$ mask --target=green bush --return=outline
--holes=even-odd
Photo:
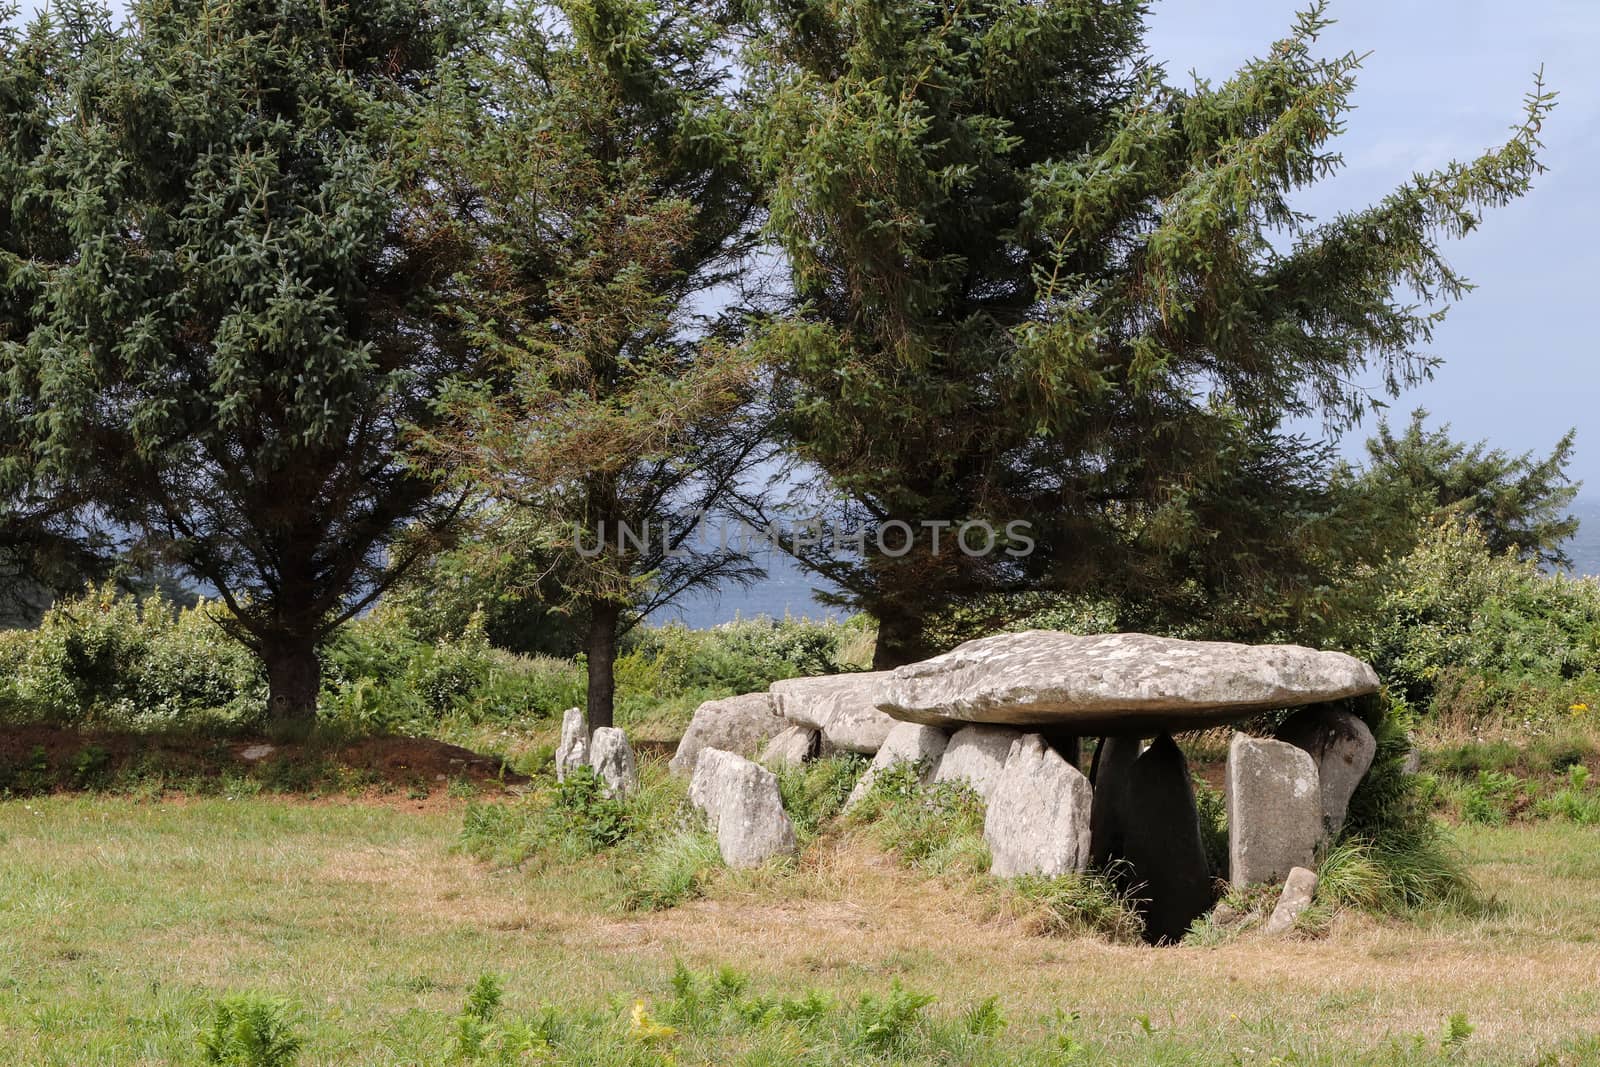
[[[649,700],[689,693],[721,695],[761,691],[782,678],[839,673],[853,668],[841,660],[842,653],[868,626],[864,619],[853,619],[843,623],[761,617],[722,625],[709,630],[692,630],[680,625],[641,628],[631,633],[627,648],[616,666],[619,689]]]
[[[1384,914],[1399,914],[1415,909],[1442,905],[1467,908],[1474,904],[1473,887],[1460,856],[1442,844],[1436,835],[1400,831],[1378,840],[1348,836],[1329,849],[1320,863],[1316,903],[1330,907],[1347,906]]]
[[[1490,825],[1503,824],[1510,818],[1523,796],[1522,782],[1513,774],[1485,770],[1478,772],[1475,780],[1466,790],[1461,802],[1461,817],[1467,822]]]
[[[532,791],[518,802],[469,804],[460,841],[465,850],[476,858],[507,866],[518,865],[535,858],[570,862],[619,844],[643,826],[638,799],[608,795],[604,781],[589,767],[580,766],[570,770],[563,781]]]
[[[210,602],[182,610],[156,594],[140,600],[107,586],[89,590],[80,598],[52,606],[36,630],[0,632],[0,707],[12,720],[149,729],[255,725],[265,716],[266,681],[254,657],[221,630],[222,608]]]
[[[0,632],[0,721],[137,730],[249,731],[265,720],[267,688],[263,670],[250,652],[224,632],[225,608],[209,601],[184,610],[156,595],[140,599],[107,586],[52,607],[35,630]],[[402,614],[378,610],[341,628],[322,648],[323,687],[319,703],[322,727],[340,734],[424,733],[448,717],[471,722],[508,722],[552,716],[582,701],[583,672],[570,661],[518,657],[490,647],[477,618],[457,637],[424,643],[408,630]]]
[[[870,1054],[887,1055],[906,1051],[925,1010],[936,999],[933,995],[913,992],[905,989],[898,978],[892,981],[889,993],[881,997],[866,993],[861,995],[855,1007],[853,1040],[857,1047]]]
[[[1410,753],[1414,717],[1404,701],[1381,695],[1351,702],[1351,709],[1362,717],[1374,734],[1376,750],[1371,767],[1352,797],[1336,848],[1346,848],[1373,866],[1383,890],[1372,897],[1383,911],[1446,905],[1468,906],[1477,892],[1464,861],[1432,815],[1425,777],[1406,772],[1405,763]]]
[[[1590,771],[1586,766],[1578,765],[1569,768],[1565,786],[1551,795],[1540,799],[1535,806],[1536,813],[1545,818],[1561,818],[1583,825],[1600,825],[1600,790],[1595,789]]]
[[[54,606],[34,631],[0,631],[0,722],[28,722],[138,730],[251,731],[265,721],[267,688],[263,670],[252,655],[224,632],[225,608],[213,602],[182,610],[157,596],[140,599],[107,586]],[[413,613],[401,607],[383,605],[338,629],[320,650],[324,674],[318,716],[322,728],[339,736],[436,733],[442,724],[511,724],[551,718],[584,702],[587,679],[581,660],[515,655],[491,645],[482,612],[469,615],[460,632],[425,639],[412,629]],[[707,698],[765,689],[775,679],[851,670],[872,633],[867,624],[758,619],[697,632],[675,625],[635,630],[618,665],[620,717],[675,715]]]
[[[557,717],[566,708],[582,704],[586,681],[580,669],[570,661],[541,657],[520,657],[490,646],[479,615],[473,615],[462,633],[426,643],[408,629],[404,612],[379,610],[342,628],[324,649],[325,673],[322,706],[324,723],[360,732],[426,732],[443,720],[454,719],[470,723],[510,723]]]
[[[14,761],[0,758],[0,797],[11,795],[26,796],[48,792],[54,786],[54,777],[51,771],[49,755],[43,746],[34,745],[26,756]]]
[[[1486,692],[1479,702],[1489,709],[1527,705],[1514,697],[1527,685],[1546,688],[1556,681],[1583,679],[1583,691],[1596,692],[1594,673],[1600,670],[1600,585],[1590,579],[1547,574],[1512,554],[1492,555],[1481,532],[1469,524],[1446,518],[1428,527],[1415,549],[1374,577],[1371,603],[1347,629],[1347,642],[1372,660],[1380,675],[1414,707],[1428,709],[1442,688],[1471,691],[1474,683]]]
[[[990,854],[983,835],[985,804],[965,782],[945,782],[930,786],[922,784],[920,765],[901,762],[877,772],[865,797],[851,810],[851,820],[868,825],[879,845],[895,853],[910,866],[935,872],[986,873],[990,864]]]
[[[611,796],[591,769],[582,766],[568,773],[564,781],[536,780],[523,797],[516,801],[469,804],[459,839],[460,848],[476,858],[504,866],[528,866],[536,872],[553,865],[567,865],[603,854],[609,901],[624,910],[662,910],[699,895],[708,874],[722,864],[716,841],[701,828],[699,816],[689,808],[684,781],[667,773],[660,764],[648,763],[642,768],[640,786],[625,796]]]
[[[198,1041],[205,1063],[219,1067],[291,1067],[297,1060],[303,1041],[293,1033],[293,1013],[284,1001],[242,994],[225,998],[214,1005],[209,1027],[199,1035]]]

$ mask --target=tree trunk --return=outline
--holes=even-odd
[[[281,637],[263,641],[261,655],[267,672],[269,684],[269,732],[275,737],[287,740],[300,740],[309,735],[316,723],[318,693],[320,689],[321,669],[316,640],[308,637]]]
[[[886,670],[925,659],[935,653],[927,646],[920,620],[910,615],[887,612],[878,617],[878,630],[872,666],[874,670]]]
[[[590,618],[586,643],[586,653],[588,674],[587,689],[587,715],[590,730],[614,725],[615,668],[617,631],[621,610],[616,604],[603,601],[590,603]]]

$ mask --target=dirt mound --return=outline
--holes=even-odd
[[[0,795],[34,795],[53,792],[95,790],[207,794],[249,783],[265,791],[321,798],[340,794],[354,798],[459,799],[484,793],[494,794],[528,781],[498,759],[429,738],[377,737],[347,742],[317,741],[279,744],[263,738],[110,732],[43,726],[24,726],[0,730]]]

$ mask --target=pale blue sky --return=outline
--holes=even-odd
[[[1548,86],[1562,94],[1543,136],[1548,171],[1525,200],[1490,215],[1479,232],[1449,249],[1451,261],[1479,286],[1452,310],[1430,349],[1447,360],[1434,381],[1404,395],[1395,405],[1400,418],[1420,404],[1462,436],[1485,437],[1508,450],[1548,449],[1569,426],[1579,428],[1573,475],[1587,480],[1586,495],[1600,492],[1600,427],[1593,412],[1600,385],[1593,331],[1583,326],[1600,272],[1600,128],[1600,4],[1593,0],[1528,0],[1515,6],[1478,0],[1333,0],[1328,14],[1339,20],[1322,38],[1326,54],[1369,53],[1341,148],[1349,166],[1338,178],[1307,192],[1299,206],[1317,214],[1371,202],[1414,171],[1470,156],[1503,139],[1542,64]],[[1193,69],[1218,81],[1283,33],[1299,6],[1287,0],[1160,0],[1152,10],[1150,46],[1174,75]]]
[[[1547,173],[1525,200],[1491,215],[1481,231],[1450,249],[1451,259],[1479,288],[1453,309],[1430,350],[1447,360],[1436,380],[1406,394],[1396,404],[1397,418],[1422,404],[1462,435],[1514,450],[1548,449],[1569,426],[1580,430],[1573,474],[1588,481],[1590,493],[1600,492],[1600,425],[1591,431],[1593,399],[1600,389],[1592,332],[1584,326],[1600,264],[1600,200],[1590,190],[1600,182],[1600,0],[1526,0],[1517,6],[1486,0],[1334,0],[1328,13],[1338,21],[1322,39],[1326,54],[1369,53],[1342,148],[1349,166],[1343,174],[1307,192],[1299,206],[1318,214],[1369,203],[1418,170],[1472,155],[1504,138],[1540,65],[1561,101],[1545,132]],[[1294,0],[1155,0],[1149,45],[1174,76],[1192,70],[1219,81],[1288,30],[1299,6]],[[1346,448],[1355,452],[1371,423],[1352,434]]]

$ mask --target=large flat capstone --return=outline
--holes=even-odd
[[[951,727],[966,723],[1054,726],[1086,736],[1140,736],[1205,728],[1251,716],[1260,711],[1336,700],[1376,692],[1380,682],[1371,666],[1352,656],[1291,645],[1252,645],[1171,639],[1136,633],[1083,636],[1047,631],[1027,631],[972,640],[945,654],[889,672],[876,689],[876,707],[898,720]]]
[[[781,680],[772,684],[770,691],[777,714],[789,722],[819,730],[823,740],[835,748],[868,755],[875,755],[897,722],[875,707],[879,685],[887,678],[888,672],[857,673]]]

